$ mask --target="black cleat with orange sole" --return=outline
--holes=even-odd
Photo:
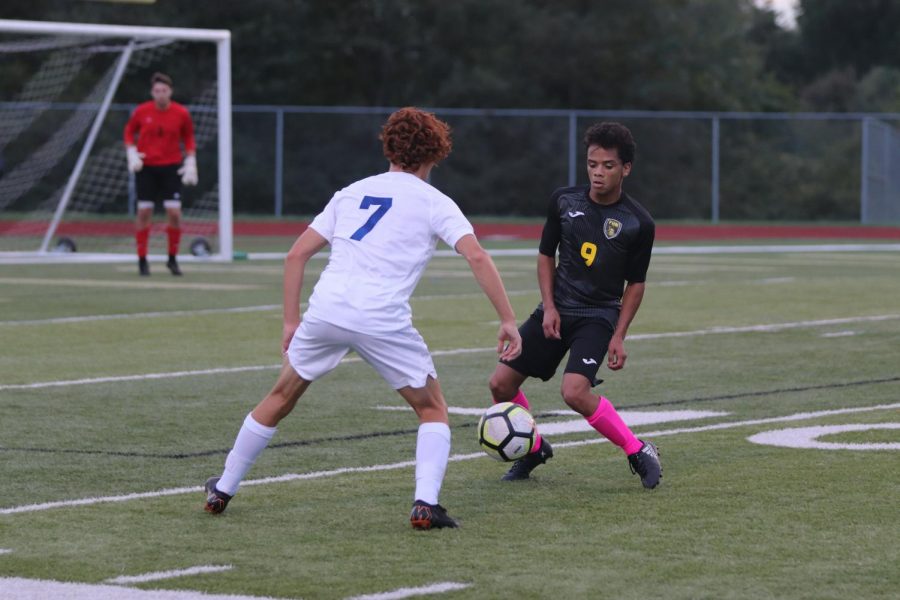
[[[438,504],[433,505],[420,500],[416,500],[413,505],[410,517],[410,522],[413,528],[419,530],[424,530],[442,528],[455,528],[459,527],[459,523],[448,515],[445,508]]]

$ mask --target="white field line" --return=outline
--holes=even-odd
[[[156,373],[137,375],[114,376],[61,381],[55,381],[25,384],[0,385],[0,391],[30,389],[38,389],[52,387],[62,387],[74,385],[82,385],[163,379],[244,372],[281,369],[281,364],[206,369],[190,371],[183,371]],[[478,353],[496,350],[492,348],[475,348],[467,349],[466,348],[440,351],[433,351],[431,356],[447,356]],[[341,363],[352,363],[363,361],[360,357],[354,356],[342,359]]]
[[[900,244],[890,243],[884,243],[862,244],[804,244],[792,245],[788,244],[772,245],[714,245],[692,246],[657,246],[653,248],[653,255],[686,255],[796,253],[843,252],[895,252],[900,251]],[[513,249],[489,249],[488,251],[492,257],[524,257],[537,255],[537,247]],[[286,256],[286,252],[258,253],[248,253],[249,260],[283,260]],[[459,257],[455,250],[436,250],[432,256],[437,257]]]
[[[720,334],[765,332],[776,332],[789,329],[817,327],[864,322],[876,322],[900,319],[900,314],[866,316],[745,326],[723,326],[691,331],[639,334],[630,335],[627,340],[634,341],[701,336]],[[103,377],[43,382],[27,384],[10,384],[0,385],[0,391],[37,389],[53,387],[161,379],[276,369],[282,368],[280,364],[269,365],[215,368],[211,369]],[[465,348],[449,350],[435,350],[431,355],[436,357],[488,352],[494,352],[496,348]],[[361,360],[357,357],[345,359],[341,362],[355,362]]]
[[[638,433],[643,437],[660,437],[685,433],[697,433],[764,424],[807,420],[838,415],[861,413],[875,411],[900,409],[900,403],[799,413],[786,416],[736,421],[701,426],[652,431]],[[192,486],[111,496],[93,497],[16,506],[0,509],[0,515],[8,515],[35,512],[59,508],[65,508],[106,503],[120,502],[185,494],[200,494],[203,490],[203,486]],[[242,487],[294,481],[319,479],[353,473],[369,473],[415,467],[415,461],[403,461],[394,463],[375,465],[364,467],[345,467],[329,470],[304,473],[289,473],[282,475],[244,481]],[[593,437],[585,440],[554,443],[554,447],[559,448],[582,446],[608,442],[607,438]],[[466,454],[451,455],[449,461],[456,462],[486,457],[483,452]]]
[[[0,555],[13,553],[11,549],[8,549],[0,548]]]
[[[223,565],[219,566],[209,565],[181,569],[146,573],[141,575],[129,576],[120,576],[104,580],[104,583],[123,585],[143,583],[199,574],[221,572],[234,569],[232,565]]]
[[[16,320],[0,321],[0,326],[64,324],[96,321],[159,318],[236,313],[281,311],[281,304],[251,306],[224,308],[185,310],[163,311],[100,315],[90,315],[28,320]],[[410,301],[426,301],[446,299],[453,300],[457,299],[482,298],[484,294],[478,293],[468,293],[466,294],[432,295],[413,296]],[[540,295],[536,290],[518,290],[516,291],[508,291],[508,296]],[[305,308],[308,304],[302,303],[300,308]]]
[[[172,283],[158,282],[118,281],[114,280],[79,279],[45,278],[13,277],[0,277],[0,284],[31,285],[41,285],[81,287],[129,288],[138,289],[183,289],[229,291],[260,289],[258,285],[236,284],[196,283],[170,282]]]
[[[259,312],[281,310],[282,304],[263,305],[227,308],[185,310],[165,311],[100,315],[91,315],[28,320],[22,320],[0,321],[0,325],[34,325],[61,324],[115,320],[128,320],[132,319],[141,320],[151,318],[160,318],[235,313]]]
[[[399,588],[395,590],[387,592],[354,596],[345,600],[401,600],[407,598],[436,594],[465,589],[471,586],[471,584],[452,582],[442,582],[424,586],[408,588]]]
[[[900,314],[887,314],[881,315],[851,317],[843,318],[814,320],[744,326],[723,326],[691,331],[642,334],[629,335],[627,340],[645,340],[678,337],[686,337],[716,334],[763,332],[776,332],[791,329],[840,325],[852,323],[876,322],[900,319]]]

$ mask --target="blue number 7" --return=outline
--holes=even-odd
[[[372,230],[377,223],[392,206],[392,198],[388,198],[365,196],[360,205],[360,209],[367,209],[373,205],[378,206],[378,208],[359,229],[354,232],[351,236],[351,240],[359,241]]]

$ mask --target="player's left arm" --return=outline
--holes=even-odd
[[[607,365],[610,370],[618,370],[624,368],[627,355],[624,345],[624,341],[629,327],[641,304],[645,289],[645,282],[634,283],[629,282],[626,286],[622,299],[622,304],[617,325],[609,344],[607,352]]]
[[[459,239],[455,246],[455,250],[466,259],[477,282],[493,306],[500,320],[497,351],[501,359],[510,360],[517,357],[521,352],[521,338],[517,328],[515,314],[500,275],[493,260],[480,244],[474,234],[466,234]]]
[[[181,130],[181,137],[184,145],[185,157],[183,165],[178,171],[181,176],[182,184],[187,185],[197,185],[199,179],[196,158],[196,143],[194,133],[194,125],[189,113],[185,110]]]
[[[621,307],[617,325],[609,344],[607,352],[607,365],[610,370],[618,370],[624,368],[627,357],[624,344],[628,329],[640,306],[644,295],[646,276],[649,266],[655,235],[655,225],[649,215],[638,215],[641,225],[635,245],[631,251],[625,273],[626,286],[621,301]]]

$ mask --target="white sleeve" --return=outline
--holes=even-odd
[[[434,231],[449,247],[454,248],[456,244],[463,236],[474,233],[473,227],[456,204],[449,198],[444,197],[432,204],[431,224]]]
[[[330,243],[332,243],[336,224],[336,212],[335,208],[337,203],[337,194],[332,198],[321,212],[314,219],[308,226],[313,229]]]

